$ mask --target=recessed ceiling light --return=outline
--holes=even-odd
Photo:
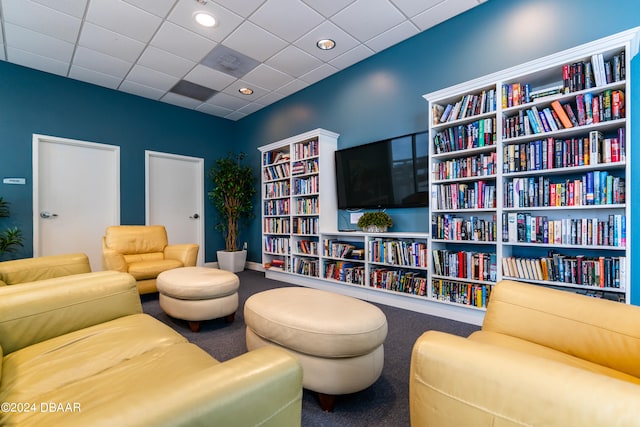
[[[328,39],[321,39],[316,43],[318,48],[322,50],[329,50],[334,48],[336,44],[334,40]]]
[[[216,21],[214,17],[208,13],[204,12],[199,12],[195,13],[194,18],[198,24],[199,24],[205,27],[213,27],[216,23]]]
[[[250,95],[254,93],[255,92],[251,89],[246,87],[243,87],[238,90],[241,94],[246,95]]]

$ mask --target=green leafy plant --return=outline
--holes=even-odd
[[[18,246],[23,247],[23,238],[21,230],[14,226],[15,227],[8,227],[0,232],[0,256],[4,254],[4,253],[15,252]],[[10,216],[9,202],[6,201],[0,196],[0,217],[5,218]]]
[[[221,231],[225,239],[225,251],[238,251],[238,238],[240,222],[253,218],[253,196],[256,191],[254,174],[250,166],[243,165],[242,161],[246,156],[245,152],[235,153],[231,152],[224,158],[217,159],[209,172],[209,178],[215,188],[207,194],[219,213],[216,229]]]
[[[377,211],[375,212],[367,212],[362,215],[357,222],[357,226],[362,229],[366,229],[372,227],[377,227],[382,229],[386,229],[387,227],[391,227],[393,224],[391,217],[385,212],[381,211]]]

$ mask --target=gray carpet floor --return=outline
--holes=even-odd
[[[426,330],[438,330],[462,336],[466,336],[480,328],[476,326],[379,304],[375,304],[386,314],[388,325],[388,334],[385,344],[385,363],[381,377],[369,389],[349,395],[340,396],[332,413],[323,412],[318,405],[317,399],[313,393],[305,390],[303,397],[302,426],[312,427],[390,426],[394,427],[409,426],[409,375],[411,352],[414,342]],[[245,327],[243,315],[244,301],[254,293],[273,288],[293,285],[287,283],[266,279],[261,272],[247,270],[237,274],[240,278],[240,305],[233,323],[229,324],[222,319],[204,322],[199,332],[195,333],[190,331],[186,322],[167,316],[159,306],[157,294],[142,295],[144,311],[170,326],[220,361],[228,360],[247,351],[244,337]]]

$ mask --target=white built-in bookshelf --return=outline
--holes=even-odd
[[[430,207],[432,267],[429,272],[430,297],[456,304],[468,304],[470,298],[475,298],[473,305],[483,307],[494,283],[505,278],[628,302],[630,293],[629,266],[630,242],[630,113],[630,60],[638,50],[638,29],[634,29],[424,96],[430,104],[429,118],[432,202]]]

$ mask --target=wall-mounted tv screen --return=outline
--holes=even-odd
[[[428,132],[421,132],[339,150],[335,151],[337,196],[338,196],[338,209],[428,207]]]

